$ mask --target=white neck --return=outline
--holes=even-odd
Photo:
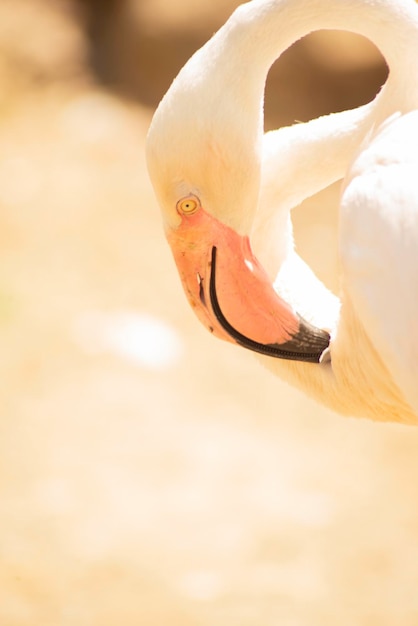
[[[418,43],[416,35],[418,27],[418,7],[413,0],[253,0],[238,7],[232,16],[218,34],[225,39],[225,44],[228,48],[230,69],[235,72],[238,67],[242,68],[243,81],[257,83],[263,89],[266,75],[274,61],[294,42],[313,31],[323,29],[337,29],[346,30],[360,34],[371,40],[379,49],[385,58],[389,67],[398,70],[391,80],[404,85],[416,63],[418,48]]]
[[[169,98],[177,98],[175,112],[185,116],[184,129],[194,117],[199,129],[205,128],[222,162],[230,163],[229,178],[238,181],[237,186],[247,185],[239,215],[226,212],[217,216],[240,232],[250,232],[257,208],[260,186],[263,128],[263,100],[266,77],[271,65],[290,45],[309,32],[320,29],[343,29],[358,33],[368,38],[377,45],[393,72],[372,106],[358,116],[357,130],[360,134],[371,127],[367,121],[373,116],[373,123],[377,124],[397,110],[405,112],[416,107],[418,88],[408,78],[418,56],[418,7],[412,0],[296,0],[254,0],[238,7],[226,23],[205,46],[190,59],[171,88]],[[341,156],[334,170],[338,170],[337,179],[346,167],[352,151],[341,149],[341,144],[337,151]],[[317,139],[328,145],[333,138],[331,126],[324,125],[324,134]],[[188,140],[189,154],[203,152],[191,136]],[[223,185],[222,172],[216,172],[212,178],[219,180],[218,189],[229,192],[227,183]],[[337,134],[336,139],[341,143],[353,144],[347,132],[344,138]],[[215,196],[213,204],[215,214],[221,204]],[[230,197],[223,197],[223,206],[231,206]],[[314,192],[306,187],[305,197]],[[172,132],[168,127],[166,145]],[[341,128],[341,124],[337,118],[335,126]],[[165,111],[168,120],[170,106]],[[333,181],[323,180],[325,186]],[[207,203],[210,207],[212,198],[208,198]],[[357,135],[354,145],[359,143]],[[233,200],[235,190],[230,193]]]
[[[343,177],[352,158],[370,127],[370,117],[376,107],[374,102],[354,110],[333,114],[264,134],[262,146],[261,181],[258,208],[252,225],[251,240],[254,251],[273,280],[292,243],[289,225],[289,211],[308,197],[318,192]]]

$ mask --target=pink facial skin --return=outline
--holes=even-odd
[[[168,230],[167,236],[187,298],[200,321],[217,337],[264,353],[263,346],[275,346],[278,353],[283,345],[283,354],[275,353],[270,355],[318,362],[321,354],[327,347],[329,342],[328,334],[307,324],[275,292],[264,269],[252,252],[248,237],[240,235],[204,210],[195,196],[190,196],[178,202],[177,210],[182,220],[177,228]],[[214,265],[216,257],[216,273]]]

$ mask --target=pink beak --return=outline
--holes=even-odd
[[[206,212],[194,195],[178,202],[177,209],[182,223],[175,229],[170,229],[167,235],[187,298],[201,322],[216,336],[249,349],[272,357],[318,363],[329,345],[330,338],[328,333],[311,325],[298,315],[275,292],[264,269],[252,252],[248,237],[244,237]]]

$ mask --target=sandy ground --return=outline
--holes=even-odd
[[[418,431],[412,428],[339,418],[267,374],[250,354],[212,339],[195,320],[186,303],[161,229],[159,214],[145,169],[143,147],[152,110],[174,73],[173,64],[159,71],[185,32],[206,39],[236,3],[190,2],[85,3],[81,10],[68,2],[5,0],[0,1],[0,250],[0,626],[15,626],[369,626],[418,625],[418,503],[415,479],[418,473]],[[294,90],[281,82],[285,100],[280,121],[317,114],[319,108],[344,105],[344,89],[360,99],[385,72],[372,49],[336,35],[325,41],[317,37],[302,44],[289,67],[279,68],[276,80],[294,76]],[[330,285],[337,286],[335,230],[338,190],[335,186],[295,212],[298,247]],[[321,73],[320,83],[334,86],[312,95],[312,108],[306,113],[313,66]],[[335,41],[342,43],[331,68],[329,50]],[[298,77],[308,55],[311,60],[304,83]],[[181,48],[177,63],[190,50]],[[135,45],[147,55],[134,56]]]

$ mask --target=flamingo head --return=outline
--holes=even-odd
[[[149,172],[162,212],[165,231],[189,302],[200,320],[215,336],[269,356],[317,363],[321,361],[329,345],[329,334],[311,325],[302,318],[275,292],[266,272],[252,251],[248,235],[256,213],[260,191],[261,167],[261,151],[263,132],[262,99],[248,80],[229,88],[228,80],[219,82],[219,72],[213,72],[212,64],[201,64],[205,48],[197,52],[180,73],[161,102],[153,118],[147,140],[147,160]],[[242,97],[238,107],[234,95],[238,90]],[[205,75],[201,67],[209,67]]]

